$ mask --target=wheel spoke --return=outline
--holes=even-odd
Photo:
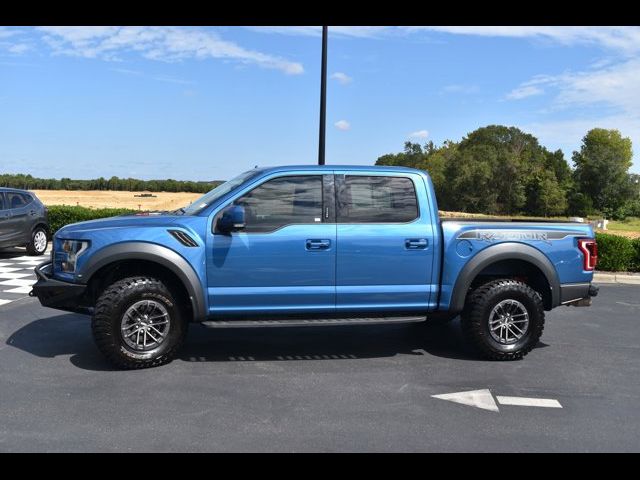
[[[147,330],[146,332],[151,338],[156,343],[160,343],[159,340],[154,337],[151,333],[151,332]],[[164,338],[163,337],[161,333],[160,335],[160,339]],[[160,333],[159,331],[158,333]]]
[[[520,335],[520,336],[524,335],[524,331],[514,324],[513,323],[508,326],[511,327],[512,327],[517,330]]]

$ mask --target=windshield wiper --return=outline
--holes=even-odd
[[[183,207],[181,207],[171,212],[173,214],[177,214],[184,215],[186,211],[185,210]]]

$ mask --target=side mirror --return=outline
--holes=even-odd
[[[224,210],[221,217],[219,217],[216,227],[221,232],[227,234],[232,232],[241,230],[245,228],[245,210],[243,206],[239,205],[233,205]]]

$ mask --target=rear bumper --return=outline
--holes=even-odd
[[[35,272],[38,279],[29,295],[37,297],[42,305],[48,307],[68,311],[82,313],[88,313],[88,308],[81,306],[81,300],[86,292],[87,286],[82,284],[78,284],[56,280],[50,277],[52,273],[52,263],[48,261],[35,267]]]
[[[599,288],[591,283],[575,283],[573,284],[566,284],[560,285],[560,302],[562,305],[583,306],[590,306],[592,297],[597,296]]]

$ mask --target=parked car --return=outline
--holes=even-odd
[[[515,222],[454,220],[440,221],[432,180],[424,171],[398,167],[328,166],[291,166],[250,170],[214,189],[189,206],[160,216],[127,216],[77,223],[58,230],[53,241],[53,260],[36,268],[39,279],[31,291],[45,306],[92,315],[92,332],[99,349],[114,365],[124,368],[150,367],[171,361],[181,347],[190,321],[212,328],[371,324],[385,322],[444,321],[460,314],[465,335],[484,356],[496,360],[520,359],[537,344],[544,328],[545,312],[561,305],[588,306],[598,290],[591,283],[598,252],[590,225],[571,223]]]
[[[43,255],[48,247],[48,234],[49,230],[47,210],[40,200],[31,192],[16,189],[0,188],[0,248],[20,246],[26,246],[29,255]]]

